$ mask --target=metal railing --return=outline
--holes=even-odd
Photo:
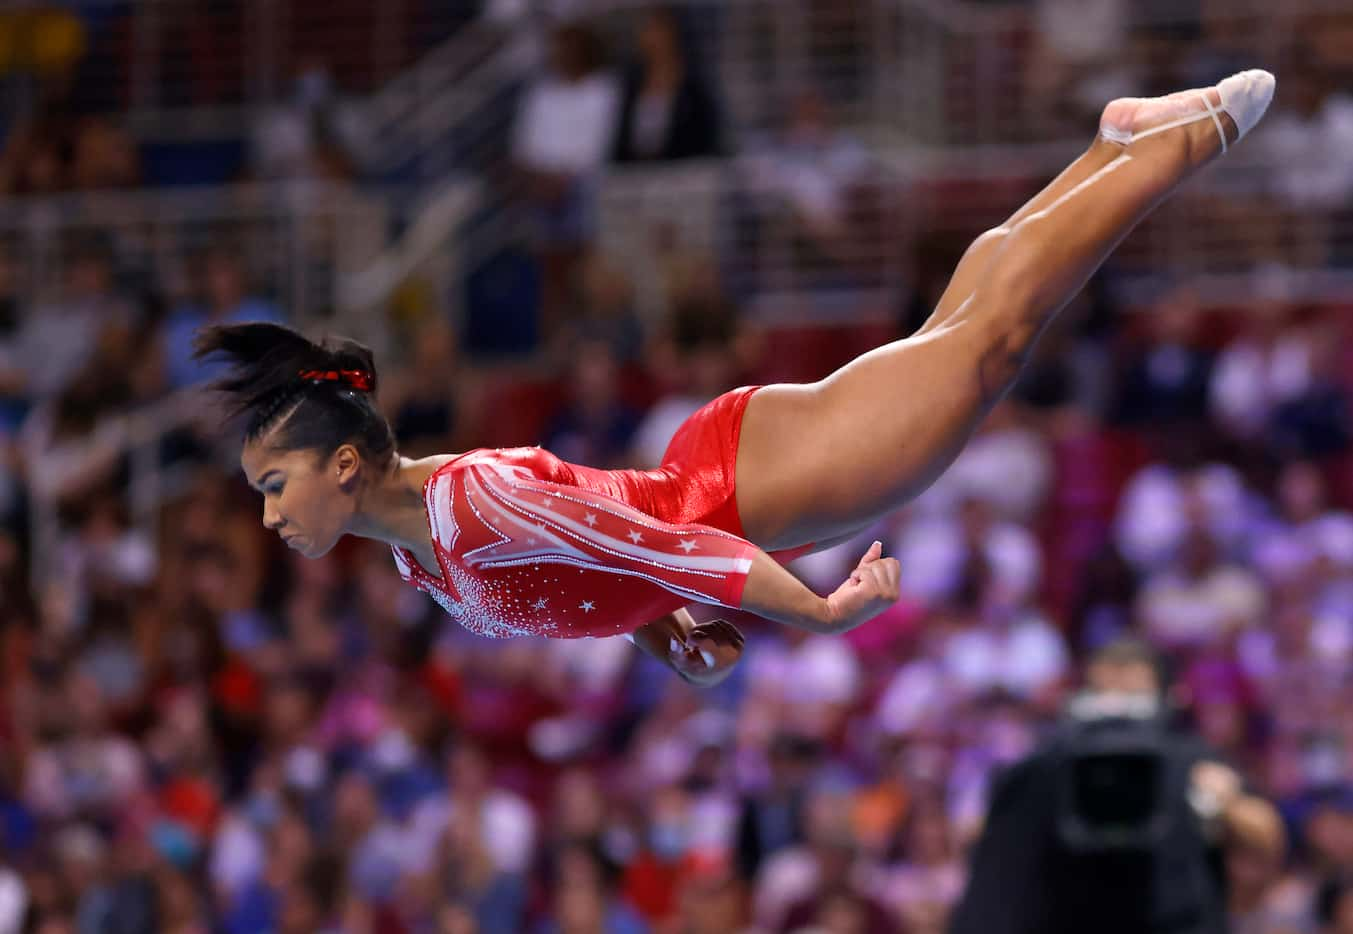
[[[1253,66],[1269,68],[1283,81],[1302,77],[1316,65],[1342,67],[1337,36],[1350,28],[1346,0],[1297,0],[1277,6],[1258,0],[1232,0],[1214,4],[1061,2],[1034,5],[977,3],[972,0],[876,0],[872,57],[873,123],[903,144],[942,147],[1006,145],[1085,137],[1095,130],[1100,109],[1114,97],[1160,94],[1213,83],[1232,71]]]
[[[228,243],[239,248],[250,280],[250,294],[272,301],[294,325],[311,330],[324,327],[358,337],[381,351],[386,345],[381,317],[370,314],[371,304],[358,304],[338,298],[377,260],[386,244],[386,209],[381,199],[330,186],[270,185],[207,189],[81,194],[39,199],[17,199],[0,206],[0,244],[16,273],[15,296],[21,307],[35,308],[59,293],[71,264],[93,237],[103,242],[121,268],[147,271],[164,290],[163,297],[171,306],[193,299],[191,258],[199,249]],[[159,440],[200,416],[200,397],[190,389],[140,409],[111,416],[98,441],[128,456],[131,469],[129,493],[135,519],[145,527],[154,520],[162,496],[175,492],[174,473],[159,461]],[[56,503],[38,489],[30,499],[34,553],[34,583],[47,573],[58,531]],[[75,440],[65,453],[75,452],[84,442]]]
[[[345,94],[373,94],[443,44],[471,18],[468,5],[462,14],[454,6],[395,0],[375,4],[364,0],[226,0],[205,4],[190,0],[144,0],[110,3],[85,3],[78,12],[85,55],[79,61],[77,94],[88,106],[109,108],[125,114],[135,130],[159,137],[233,132],[246,125],[251,111],[290,95],[296,78],[311,65],[322,66]]]
[[[333,319],[343,281],[371,263],[387,242],[387,210],[383,198],[342,186],[302,182],[205,188],[77,193],[52,197],[11,199],[0,207],[0,241],[19,273],[19,299],[33,302],[56,291],[74,254],[93,237],[103,242],[120,266],[153,271],[169,302],[185,302],[193,291],[192,257],[210,246],[225,245],[240,252],[252,292],[274,301],[296,322],[307,323]],[[340,324],[360,326],[360,320],[344,320]]]

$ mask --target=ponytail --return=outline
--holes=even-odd
[[[207,326],[194,336],[194,359],[220,358],[229,364],[229,372],[208,387],[225,398],[231,418],[245,416],[245,440],[256,440],[268,434],[269,446],[279,450],[313,449],[326,456],[345,443],[352,443],[370,460],[381,462],[395,449],[391,428],[374,404],[377,381],[372,351],[358,342],[342,338],[326,339],[317,345],[293,328],[269,322]]]

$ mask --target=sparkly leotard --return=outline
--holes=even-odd
[[[745,387],[721,396],[691,416],[673,438],[660,469],[606,471],[565,462],[539,447],[472,451],[446,463],[426,480],[424,490],[430,532],[439,567],[424,569],[409,550],[392,548],[401,577],[432,596],[467,629],[486,636],[598,637],[628,633],[693,601],[737,607],[756,547],[742,538],[735,493],[734,470],[742,412],[757,387]],[[804,550],[775,555],[783,561]]]

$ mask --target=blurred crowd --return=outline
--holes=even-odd
[[[715,691],[695,691],[620,640],[484,641],[454,627],[433,603],[403,585],[385,549],[352,540],[317,563],[284,551],[259,523],[259,510],[209,417],[166,440],[158,455],[193,478],[148,529],[130,521],[126,462],[110,412],[211,375],[185,356],[190,329],[205,321],[285,317],[251,292],[235,255],[203,255],[196,301],[158,312],[139,307],[106,255],[91,247],[53,306],[26,312],[7,340],[0,733],[0,929],[26,913],[33,931],[869,931],[938,932],[964,881],[964,854],[980,827],[992,772],[1028,750],[1074,690],[1084,652],[1125,631],[1145,634],[1175,657],[1179,703],[1196,729],[1281,805],[1292,839],[1283,864],[1239,851],[1227,863],[1236,930],[1256,934],[1343,934],[1353,916],[1353,806],[1346,711],[1353,702],[1353,495],[1347,307],[1297,307],[1278,301],[1211,309],[1187,280],[1130,314],[1094,287],[1065,314],[1014,392],[931,491],[869,532],[903,561],[904,601],[847,638],[816,638],[735,615],[750,637],[745,663]],[[598,260],[587,278],[595,306],[558,375],[512,391],[474,374],[452,329],[426,323],[409,364],[385,368],[382,402],[410,455],[468,448],[517,432],[571,459],[604,466],[653,465],[681,419],[718,392],[783,368],[794,347],[743,322],[730,302],[692,289],[652,333],[619,311],[633,283]],[[30,575],[25,500],[36,495],[59,502],[62,531],[50,573]],[[813,587],[831,589],[867,543],[863,540],[794,565]],[[815,333],[812,343],[848,347],[848,330]]]
[[[292,319],[244,232],[165,257],[111,228],[70,237],[53,278],[0,248],[0,934],[336,932],[527,934],[939,933],[965,882],[965,855],[980,830],[993,774],[1031,748],[1077,687],[1086,652],[1130,631],[1170,651],[1180,715],[1281,808],[1290,837],[1283,860],[1235,849],[1224,867],[1237,934],[1353,934],[1353,680],[1353,292],[1310,303],[1280,266],[1256,268],[1241,301],[1218,301],[1196,277],[1165,278],[1153,294],[1128,293],[1112,263],[1045,335],[1020,384],[932,489],[855,541],[792,566],[819,591],[834,589],[873,537],[902,561],[904,600],[886,615],[842,638],[817,638],[733,614],[749,638],[744,663],[716,690],[692,689],[623,640],[483,640],[456,628],[434,603],[402,584],[386,549],[349,540],[320,562],[300,559],[261,527],[261,506],[237,469],[235,439],[204,404],[147,448],[131,444],[132,414],[215,375],[189,355],[192,331],[204,323]],[[466,319],[449,321],[439,300],[395,303],[379,400],[408,456],[530,442],[596,467],[653,466],[685,416],[734,385],[819,377],[857,353],[918,327],[962,248],[949,229],[900,245],[914,274],[896,285],[882,324],[770,328],[747,311],[749,264],[671,244],[651,277],[598,247],[595,197],[604,165],[737,154],[746,197],[729,205],[741,226],[789,230],[795,265],[827,270],[830,285],[859,284],[881,241],[869,147],[834,120],[828,94],[800,87],[767,135],[733,140],[719,87],[697,67],[679,18],[657,10],[635,19],[627,67],[604,69],[596,34],[569,24],[515,107],[502,180],[531,223],[519,264],[498,255],[465,283]],[[1273,161],[1273,202],[1323,205],[1333,227],[1311,228],[1324,265],[1340,263],[1335,230],[1353,192],[1345,158],[1351,97],[1337,9],[1312,34],[1311,69],[1296,74],[1253,148]],[[138,146],[109,113],[41,109],[7,125],[0,184],[8,195],[140,185]],[[360,179],[330,66],[302,55],[287,96],[250,128],[248,176]],[[1071,120],[1097,60],[1123,40],[1123,4],[1102,0],[1068,32],[1067,2],[1030,3],[1047,66],[1030,94]],[[49,9],[22,22],[45,56],[3,60],[10,81],[80,89],[53,77],[85,55],[80,24]],[[1201,11],[1198,35],[1132,36],[1170,47],[1157,56],[1172,90],[1215,63],[1183,62],[1177,49],[1242,50],[1254,37],[1217,35]],[[484,354],[544,349],[527,372],[484,366]],[[147,456],[162,478],[162,508],[140,514]],[[533,6],[492,2],[481,12],[509,21]],[[640,313],[650,291],[660,316]]]

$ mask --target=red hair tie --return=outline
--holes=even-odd
[[[340,370],[301,370],[298,375],[305,380],[336,382],[341,382],[357,390],[365,392],[372,392],[374,381],[372,374],[368,371],[352,369],[342,369]]]

